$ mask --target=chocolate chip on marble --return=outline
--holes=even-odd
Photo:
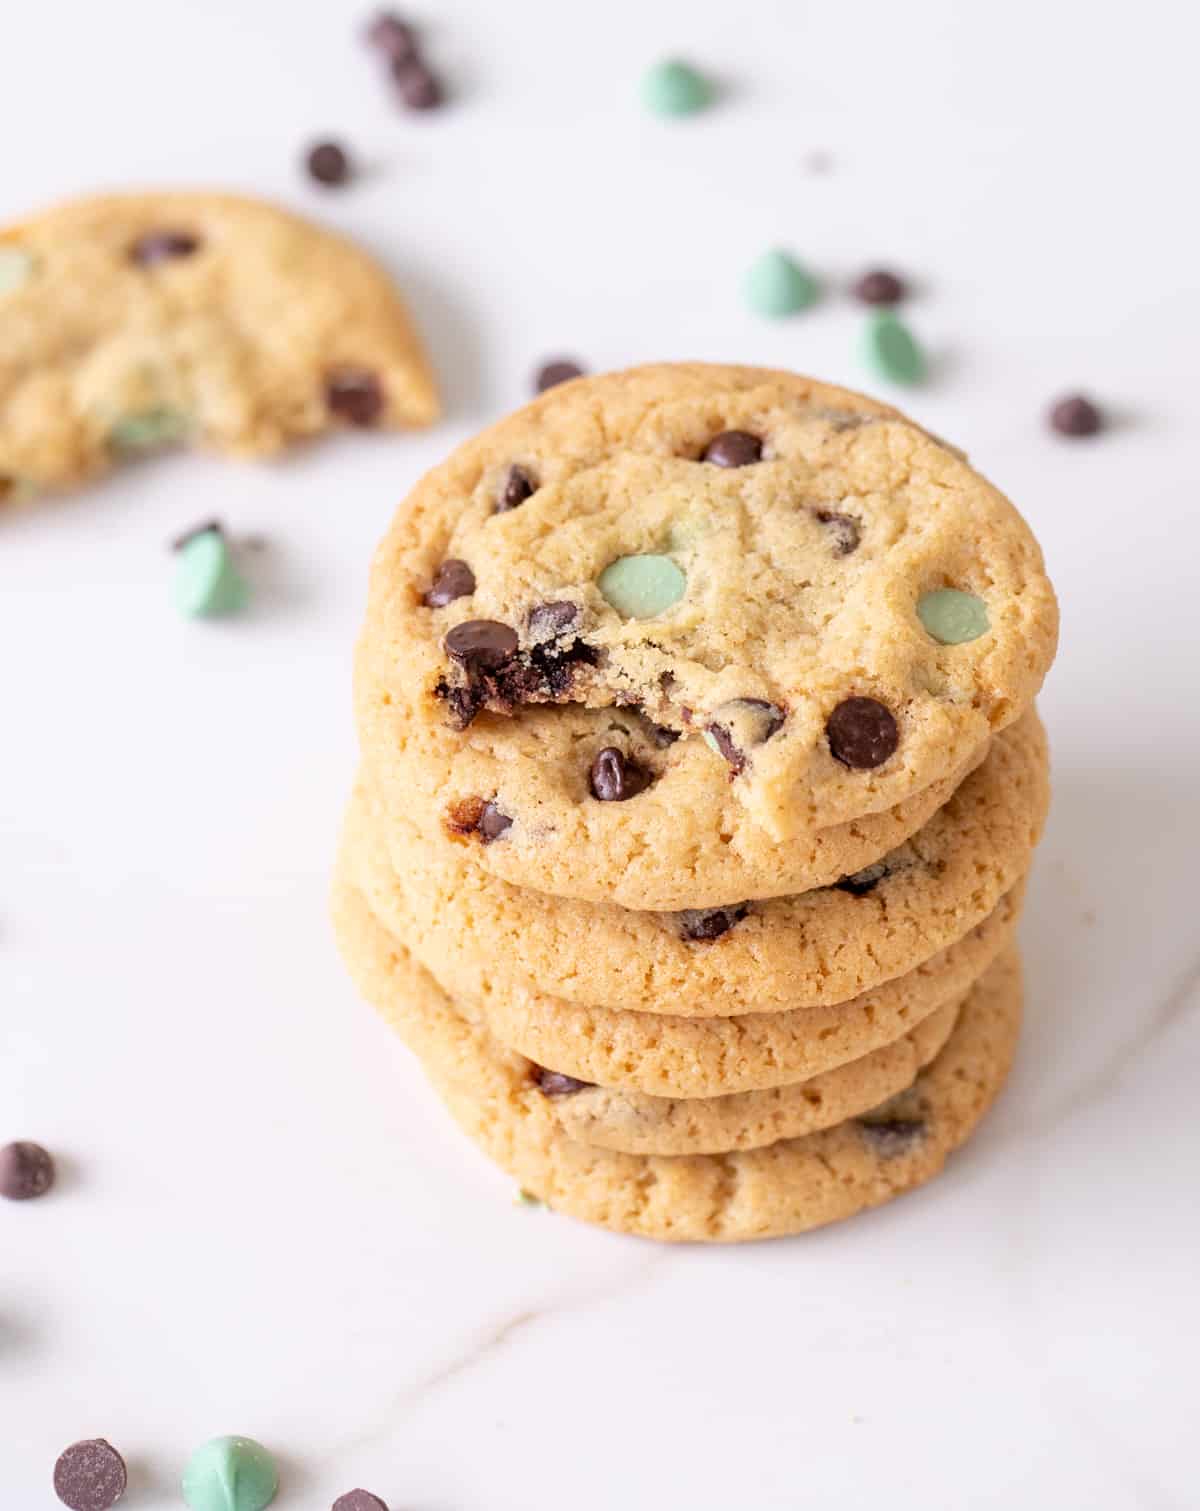
[[[527,620],[530,637],[536,641],[544,641],[554,639],[577,626],[580,618],[580,610],[577,604],[568,600],[537,604],[530,612]]]
[[[498,621],[482,619],[465,621],[453,627],[444,638],[444,647],[450,656],[469,670],[496,668],[515,655],[518,648],[518,636],[512,628]]]
[[[53,1473],[53,1487],[60,1501],[72,1511],[108,1511],[123,1497],[127,1484],[126,1466],[120,1454],[105,1439],[82,1440],[65,1449],[56,1462]]]
[[[194,254],[201,245],[200,238],[189,232],[178,230],[158,230],[144,234],[133,243],[129,251],[130,259],[137,265],[146,267]]]
[[[884,1158],[890,1158],[909,1152],[923,1136],[926,1130],[926,1123],[921,1119],[888,1118],[879,1120],[859,1119],[858,1124],[861,1133],[877,1154]]]
[[[495,512],[502,514],[518,507],[530,498],[536,490],[537,484],[528,471],[520,466],[515,465],[510,468],[496,502]]]
[[[369,43],[376,47],[393,63],[406,61],[418,55],[418,45],[416,35],[412,27],[393,12],[380,12],[369,25],[366,34]]]
[[[330,411],[354,427],[369,428],[377,423],[384,411],[384,395],[382,385],[375,374],[365,369],[345,367],[328,374],[325,389],[326,401]]]
[[[338,142],[324,141],[313,145],[306,154],[305,164],[310,177],[316,182],[326,187],[336,187],[346,184],[352,176],[351,162],[347,152]]]
[[[873,698],[857,696],[844,700],[835,707],[826,723],[826,732],[832,755],[843,764],[853,769],[871,769],[879,766],[895,753],[899,743],[899,731],[894,717],[888,708]]]
[[[710,441],[703,454],[702,461],[725,468],[738,468],[759,462],[762,457],[762,442],[760,438],[748,432],[740,430],[728,430],[720,433]]]
[[[820,524],[827,527],[832,541],[834,554],[839,557],[849,555],[857,549],[861,539],[859,523],[851,516],[837,512],[822,509],[817,511],[816,518]]]
[[[570,359],[554,359],[543,364],[538,370],[534,379],[535,392],[540,394],[553,387],[581,376],[584,370],[581,365]]]
[[[726,760],[737,774],[745,769],[749,750],[765,742],[782,726],[785,717],[783,711],[768,701],[756,698],[733,699],[715,709],[704,731],[706,741]]]
[[[681,931],[685,939],[694,942],[707,942],[720,938],[747,914],[749,905],[744,903],[735,906],[716,908],[682,910],[678,915]]]
[[[50,1190],[55,1178],[55,1168],[53,1158],[45,1148],[33,1141],[19,1140],[0,1148],[0,1195],[12,1200],[25,1200],[40,1197]]]
[[[856,896],[863,896],[869,893],[889,874],[887,864],[881,861],[872,864],[842,878],[833,885],[837,888]]]
[[[892,305],[898,303],[905,295],[907,291],[903,280],[890,270],[874,269],[862,275],[853,285],[853,292],[858,301],[871,305]]]
[[[566,1074],[535,1065],[532,1072],[534,1080],[539,1090],[547,1097],[556,1097],[573,1094],[590,1087],[595,1083],[589,1083]]]
[[[462,560],[452,558],[442,562],[434,575],[431,585],[424,595],[422,603],[431,608],[442,607],[462,597],[474,594],[476,587],[476,581],[470,566]]]
[[[606,747],[597,754],[590,769],[589,782],[591,793],[597,800],[605,802],[625,801],[645,790],[652,782],[652,774],[638,765],[616,747]]]
[[[435,108],[443,102],[443,90],[437,78],[418,56],[392,60],[392,73],[403,102],[409,110],[423,111]]]
[[[1081,394],[1073,394],[1059,399],[1050,408],[1048,417],[1051,428],[1060,435],[1072,438],[1084,438],[1094,435],[1102,429],[1103,419],[1100,411],[1093,401]]]

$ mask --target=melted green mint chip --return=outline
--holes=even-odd
[[[813,303],[818,295],[818,284],[792,257],[780,250],[772,250],[763,254],[747,271],[744,284],[744,294],[747,305],[756,313],[771,318],[780,318],[804,309]]]
[[[941,644],[956,645],[972,641],[985,634],[990,627],[986,604],[974,594],[947,588],[924,594],[917,603],[917,612],[923,626],[930,636]]]
[[[189,1460],[182,1478],[182,1495],[191,1511],[264,1511],[274,1498],[278,1487],[278,1473],[275,1463],[266,1449],[253,1440],[238,1436],[214,1438],[196,1450]]]
[[[174,593],[174,598],[179,611],[187,617],[211,617],[234,613],[245,607],[249,596],[247,583],[237,570],[226,537],[218,528],[203,530],[189,539],[178,549]]]
[[[0,246],[0,296],[16,291],[31,277],[34,267],[34,261],[31,255],[21,248],[13,246]]]
[[[870,317],[867,327],[865,343],[865,355],[868,363],[880,377],[891,382],[908,385],[919,383],[926,375],[926,363],[924,354],[906,325],[890,310],[879,310]]]
[[[111,447],[118,455],[129,456],[160,449],[181,441],[187,434],[188,426],[185,417],[174,411],[163,408],[155,408],[138,414],[126,416],[114,424],[109,436]]]
[[[641,90],[643,103],[652,113],[662,116],[675,116],[691,114],[701,110],[711,103],[713,92],[707,77],[680,60],[668,60],[656,64],[642,77]]]
[[[670,557],[656,554],[621,556],[604,569],[598,580],[600,592],[609,604],[625,618],[651,618],[663,613],[681,599],[686,589],[686,575]]]

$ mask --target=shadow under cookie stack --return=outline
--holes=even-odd
[[[879,1204],[931,1178],[987,1111],[1011,1065],[1023,1002],[1014,930],[1049,796],[1046,742],[1032,702],[1055,653],[1058,614],[1037,545],[1018,512],[955,451],[883,404],[786,373],[692,364],[649,367],[563,385],[465,445],[413,490],[377,554],[355,678],[362,765],[348,813],[333,894],[343,957],[361,990],[402,1034],[459,1124],[530,1194],[556,1210],[624,1232],[671,1240],[741,1240],[799,1232]]]

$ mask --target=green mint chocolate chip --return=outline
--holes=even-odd
[[[12,246],[0,246],[0,296],[16,291],[31,277],[35,265],[32,256],[21,248]]]
[[[185,418],[176,412],[165,408],[155,408],[138,414],[126,416],[114,424],[109,436],[111,447],[119,456],[131,456],[165,447],[180,441],[186,436],[188,427]]]
[[[623,556],[612,562],[599,576],[598,586],[604,598],[622,617],[640,619],[654,617],[666,611],[681,599],[686,589],[686,575],[670,557],[656,554]]]
[[[744,294],[747,305],[757,314],[772,318],[780,318],[807,308],[817,299],[818,284],[792,257],[780,250],[772,250],[763,254],[748,270],[744,284]]]
[[[182,1478],[182,1495],[191,1511],[264,1511],[274,1498],[278,1487],[278,1473],[275,1463],[266,1449],[253,1440],[238,1436],[214,1438],[196,1450],[189,1460]]]
[[[643,103],[653,113],[660,116],[679,116],[698,112],[711,103],[713,91],[710,83],[706,77],[685,63],[677,60],[668,60],[656,64],[642,77],[641,90]]]
[[[865,355],[868,363],[880,377],[891,382],[908,385],[919,383],[926,375],[926,362],[923,352],[907,326],[889,310],[879,310],[868,319],[865,343]]]
[[[219,529],[209,529],[195,535],[178,549],[174,589],[174,598],[179,611],[187,617],[210,617],[234,613],[245,607],[249,596],[247,584],[236,568],[226,538]]]
[[[986,604],[974,594],[946,588],[924,594],[917,603],[917,613],[925,630],[935,640],[944,645],[956,645],[972,641],[985,634],[990,627]]]

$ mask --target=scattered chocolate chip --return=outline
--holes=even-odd
[[[572,1094],[590,1087],[594,1084],[573,1077],[564,1073],[551,1070],[535,1065],[532,1072],[534,1080],[540,1091],[547,1097],[555,1097]]]
[[[308,173],[314,181],[328,187],[340,186],[348,182],[351,176],[350,160],[344,148],[336,142],[326,141],[314,145],[309,149],[305,160]]]
[[[418,53],[417,39],[413,29],[393,12],[380,12],[368,27],[366,34],[369,43],[378,48],[393,63],[402,62],[416,57]]]
[[[42,1196],[52,1187],[56,1175],[52,1157],[47,1150],[35,1142],[23,1140],[11,1143],[0,1149],[0,1195],[13,1200],[25,1200]]]
[[[907,291],[905,283],[899,276],[889,270],[875,269],[864,274],[854,283],[853,292],[858,301],[871,305],[894,305],[904,298]]]
[[[755,698],[733,699],[717,708],[704,731],[711,744],[738,774],[745,769],[749,750],[765,742],[783,726],[785,716],[782,710],[768,701]]]
[[[174,552],[178,552],[199,536],[212,532],[223,533],[223,525],[219,519],[213,518],[196,525],[175,537],[170,543],[170,549]]]
[[[191,233],[177,230],[162,230],[147,233],[134,242],[129,251],[130,259],[139,266],[152,266],[160,263],[194,254],[200,246],[200,239]]]
[[[417,56],[393,60],[392,73],[405,106],[411,110],[422,111],[435,108],[442,103],[443,93],[439,82],[426,65]]]
[[[706,942],[714,940],[724,935],[747,914],[748,904],[744,903],[733,907],[682,910],[678,916],[683,937],[689,941]]]
[[[884,763],[898,749],[899,733],[896,721],[889,709],[875,699],[860,696],[846,699],[835,707],[825,726],[832,755],[838,760],[852,769],[872,769]]]
[[[584,371],[582,366],[570,359],[556,359],[543,364],[538,370],[534,379],[534,388],[537,393],[542,393],[553,387],[581,376]]]
[[[121,1498],[127,1487],[126,1467],[120,1454],[104,1439],[78,1441],[62,1452],[55,1465],[53,1475],[54,1490],[60,1501],[73,1511],[109,1511]]]
[[[476,587],[476,581],[470,566],[464,561],[457,559],[448,559],[438,567],[430,587],[423,597],[424,605],[433,608],[442,607],[462,597],[474,594]]]
[[[579,607],[573,602],[565,600],[538,604],[530,611],[527,622],[530,635],[533,639],[540,641],[553,639],[578,625],[580,614]]]
[[[512,825],[513,819],[502,812],[493,800],[484,803],[477,821],[476,827],[484,843],[490,843],[504,834]]]
[[[446,635],[443,642],[448,655],[468,669],[495,668],[513,656],[518,649],[518,635],[509,626],[497,621],[483,619],[466,621],[454,626]]]
[[[833,544],[833,551],[836,556],[847,556],[857,549],[861,538],[859,524],[853,517],[845,514],[820,509],[816,514],[817,521],[828,528]]]
[[[858,1125],[863,1135],[881,1157],[888,1158],[908,1152],[925,1133],[925,1122],[919,1119],[890,1118],[878,1120],[858,1120]]]
[[[1052,429],[1059,434],[1070,438],[1084,438],[1095,434],[1102,428],[1103,420],[1098,407],[1083,394],[1065,396],[1054,403],[1049,411],[1049,422]]]
[[[381,383],[373,373],[364,369],[343,368],[330,373],[326,381],[326,401],[331,412],[357,428],[370,428],[380,419],[384,408],[384,396]]]
[[[762,457],[762,440],[749,432],[738,430],[728,430],[720,433],[710,441],[703,454],[702,461],[725,468],[737,468],[759,462]]]
[[[651,774],[628,758],[617,747],[606,747],[599,752],[591,765],[589,782],[592,795],[601,802],[625,801],[637,795],[649,786],[652,779]]]
[[[507,512],[520,506],[536,491],[537,484],[525,469],[514,465],[509,471],[496,503],[495,513]]]
[[[888,868],[885,862],[877,862],[838,880],[834,886],[855,896],[864,896],[871,892],[888,873]]]

